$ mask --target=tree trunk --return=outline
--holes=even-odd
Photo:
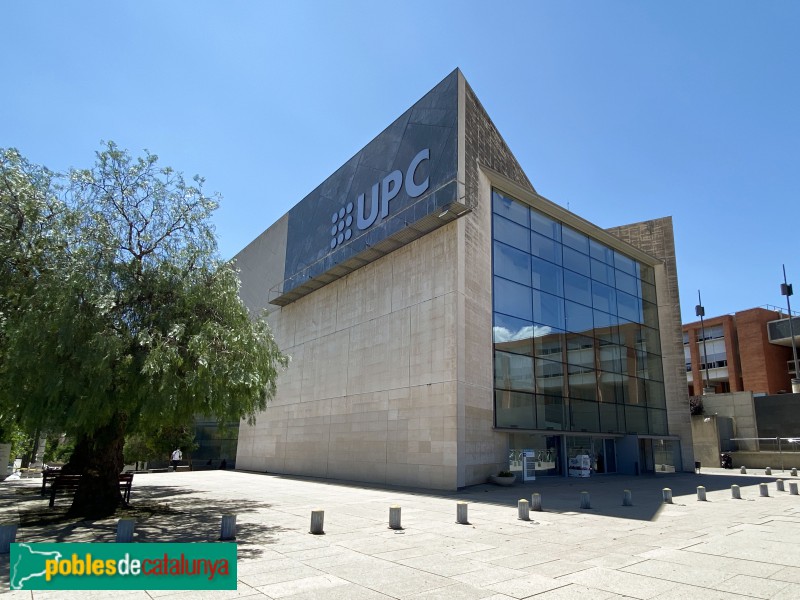
[[[63,472],[83,475],[80,485],[76,491],[73,503],[69,511],[70,515],[91,518],[100,518],[110,516],[121,506],[125,504],[119,489],[119,475],[124,465],[123,458],[123,449],[127,418],[117,415],[111,423],[96,431],[90,436],[81,436],[67,465],[63,467]]]

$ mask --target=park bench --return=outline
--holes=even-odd
[[[56,493],[59,491],[68,491],[74,493],[81,481],[82,475],[72,474],[56,475],[51,488],[49,506],[54,507]],[[129,503],[131,493],[133,477],[133,473],[123,473],[118,476],[120,489],[125,504]]]
[[[45,496],[47,486],[52,484],[55,480],[61,473],[60,468],[54,469],[48,468],[43,470],[42,475],[42,485],[40,495]]]

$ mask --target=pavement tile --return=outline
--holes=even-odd
[[[734,576],[736,574],[717,570],[656,560],[650,559],[622,568],[621,571],[673,582],[711,588]]]
[[[533,574],[527,574],[526,576],[502,581],[485,586],[490,589],[500,593],[505,594],[518,599],[525,598],[564,586],[566,583],[551,578]]]
[[[285,581],[264,586],[259,586],[257,590],[264,593],[273,598],[282,598],[303,592],[312,592],[319,597],[324,597],[328,589],[347,584],[347,582],[336,577],[326,574]]]
[[[790,584],[779,592],[771,597],[771,600],[797,600],[797,598],[800,598],[800,584]]]
[[[254,588],[298,579],[322,575],[319,570],[300,564],[300,565],[284,569],[273,570],[242,576],[238,576],[238,579],[247,585]]]
[[[743,575],[737,575],[713,587],[718,590],[746,595],[755,598],[770,599],[786,588],[796,585],[781,581]]]
[[[524,570],[519,570],[501,567],[492,567],[488,566],[481,569],[460,575],[453,576],[452,579],[470,585],[481,587],[486,587],[499,582],[512,579],[524,577],[529,574]]]
[[[655,597],[655,600],[732,600],[748,598],[750,596],[727,592],[696,586],[680,584],[674,587],[668,591]]]
[[[631,565],[645,560],[644,555],[633,555],[617,553],[607,553],[609,554],[597,555],[583,561],[589,565],[594,566],[603,567],[611,569],[617,569]]]
[[[484,564],[476,561],[471,561],[462,557],[456,557],[436,555],[436,556],[427,555],[419,557],[397,560],[397,563],[426,572],[447,577],[453,576],[480,570],[486,567]]]
[[[589,569],[561,577],[559,581],[579,584],[591,588],[620,594],[646,600],[654,597],[671,589],[675,586],[674,582],[669,582],[631,573],[599,567]]]
[[[591,568],[592,566],[585,563],[573,562],[573,561],[557,559],[552,561],[528,567],[526,570],[531,573],[551,578],[558,578],[568,574]]]
[[[394,597],[351,583],[344,584],[322,589],[317,588],[300,592],[282,597],[281,600],[320,600],[322,597],[325,600],[388,600]]]
[[[796,583],[800,584],[800,568],[796,567],[784,567],[773,573],[768,576],[772,579],[784,581],[792,583]]]
[[[407,597],[410,600],[446,599],[447,600],[481,600],[494,595],[493,591],[460,583],[457,583],[427,591]]]
[[[613,598],[622,597],[612,593],[573,584],[569,584],[562,587],[533,596],[535,600],[610,600]]]

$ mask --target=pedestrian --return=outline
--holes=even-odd
[[[176,448],[173,452],[171,456],[171,460],[173,468],[173,471],[177,471],[178,465],[182,458],[182,453],[180,448]]]

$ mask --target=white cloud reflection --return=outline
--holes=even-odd
[[[552,332],[552,328],[548,326],[525,326],[518,330],[513,331],[501,326],[496,326],[492,329],[495,343],[499,343],[517,341],[548,335]]]

